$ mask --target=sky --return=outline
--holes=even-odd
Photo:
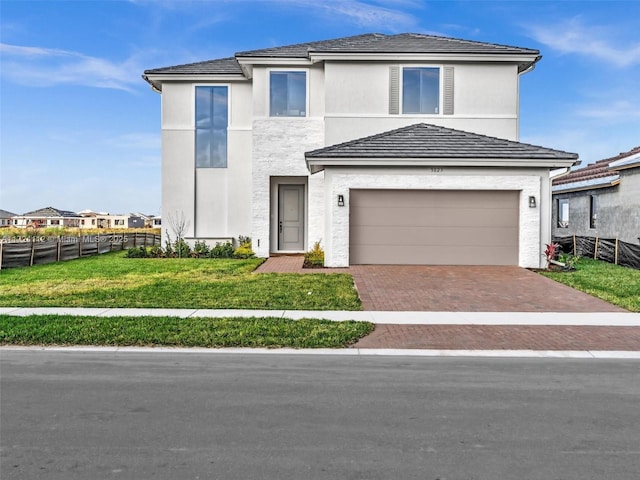
[[[415,32],[539,49],[543,57],[534,70],[520,78],[520,141],[580,154],[583,164],[616,155],[640,144],[640,1],[459,1],[377,0],[168,0],[54,1],[0,0],[0,209],[20,214],[47,206],[70,211],[90,210],[113,213],[141,212],[161,216],[160,98],[141,77],[143,70],[232,56],[235,52],[375,32],[389,34]]]

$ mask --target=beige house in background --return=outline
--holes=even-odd
[[[551,238],[551,175],[576,163],[578,155],[518,142],[520,76],[533,70],[540,57],[539,50],[418,34],[364,35],[235,53],[234,57],[144,71],[143,77],[162,98],[162,216],[185,216],[188,240],[220,241],[250,234],[257,256],[307,251],[318,240],[325,251],[325,266],[338,267],[361,263],[414,264],[500,264],[541,267],[544,248]]]

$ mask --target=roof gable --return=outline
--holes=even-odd
[[[23,216],[26,217],[76,217],[80,216],[76,213],[71,211],[60,210],[52,207],[47,207],[25,213]]]

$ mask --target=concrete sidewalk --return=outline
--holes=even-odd
[[[337,321],[353,320],[376,323],[376,330],[348,349],[328,350],[254,349],[213,349],[220,352],[328,354],[409,355],[434,356],[483,356],[593,358],[640,358],[640,314],[624,312],[571,313],[491,312],[426,312],[330,311],[251,310],[172,309],[92,308],[22,308],[0,307],[0,313],[19,316],[29,315],[60,314],[100,316],[174,316],[182,318],[197,317],[213,318],[220,317],[273,317],[294,319],[313,318]],[[115,352],[128,349],[115,348]]]

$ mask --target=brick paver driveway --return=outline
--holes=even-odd
[[[352,275],[365,310],[384,311],[444,311],[479,312],[620,312],[625,310],[586,294],[548,279],[534,272],[516,266],[415,266],[393,265],[358,265],[347,268],[325,269],[302,269],[303,256],[270,257],[256,272],[335,273],[348,273]]]
[[[365,310],[398,311],[525,312],[612,312],[625,310],[544,277],[534,272],[519,267],[503,266],[423,266],[357,265],[342,270],[352,274]]]

